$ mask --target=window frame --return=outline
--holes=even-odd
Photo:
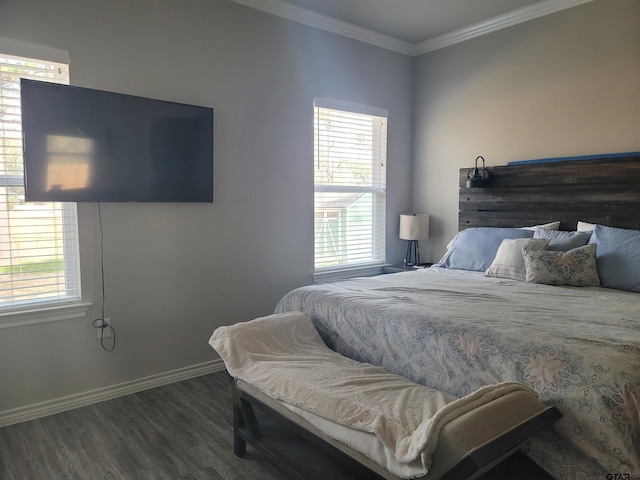
[[[379,274],[386,264],[386,184],[388,121],[388,111],[384,109],[335,99],[314,98],[314,173],[320,162],[318,119],[319,109],[327,109],[352,114],[370,116],[373,123],[382,119],[380,128],[372,127],[372,134],[384,132],[385,138],[371,139],[371,185],[366,186],[351,184],[329,185],[317,183],[315,173],[314,175],[314,281],[324,281],[351,277],[355,275],[370,275]],[[372,232],[370,259],[364,261],[346,262],[324,266],[318,266],[317,219],[323,211],[318,209],[315,197],[317,193],[331,193],[356,194],[365,192],[373,194],[370,219]]]
[[[63,294],[53,298],[18,300],[13,300],[0,307],[0,329],[33,324],[84,317],[92,303],[82,301],[80,253],[77,210],[77,205],[73,203],[57,203],[56,206],[60,212],[63,227],[60,233],[62,241],[63,256],[65,260],[65,283],[71,277],[75,278],[76,287],[74,293],[70,295]],[[0,57],[21,60],[30,60],[51,64],[57,64],[61,66],[54,78],[64,77],[68,84],[68,75],[69,57],[68,52],[51,48],[10,39],[0,38]],[[23,175],[0,172],[0,180],[3,186],[24,186]],[[65,227],[71,224],[71,228]]]

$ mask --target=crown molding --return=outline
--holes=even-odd
[[[299,7],[281,0],[229,0],[236,3],[306,25],[340,35],[389,50],[411,56],[418,56],[428,53],[513,26],[538,18],[593,1],[595,0],[542,0],[536,3],[468,26],[415,44],[386,35]]]
[[[531,5],[514,10],[503,15],[496,16],[483,21],[446,34],[423,41],[414,45],[413,55],[416,56],[428,53],[513,26],[548,15],[580,5],[594,1],[595,0],[543,0]]]
[[[324,15],[314,12],[280,0],[230,0],[233,2],[287,19],[292,21],[357,40],[376,46],[408,55],[413,55],[414,45],[411,43],[361,27]]]

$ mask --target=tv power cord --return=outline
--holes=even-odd
[[[105,319],[99,318],[93,321],[92,323],[95,328],[100,330],[100,341],[102,348],[106,351],[110,352],[115,349],[116,341],[116,331]],[[111,347],[109,349],[105,344],[105,339],[111,337],[112,337]]]

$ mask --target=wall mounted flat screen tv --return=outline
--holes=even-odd
[[[21,84],[22,125],[24,138],[25,198],[29,201],[95,202],[213,202],[213,108],[189,105],[79,87],[22,79]]]

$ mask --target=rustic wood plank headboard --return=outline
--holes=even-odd
[[[586,160],[537,163],[492,167],[486,169],[490,175],[486,188],[465,188],[469,168],[460,169],[459,186],[459,230],[471,227],[485,226],[498,227],[515,227],[541,224],[561,220],[560,230],[575,230],[578,220],[616,227],[640,230],[640,156],[621,157]]]

